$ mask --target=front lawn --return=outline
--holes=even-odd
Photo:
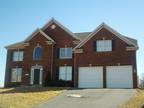
[[[137,92],[136,96],[135,96],[131,99],[125,104],[120,107],[121,108],[140,108],[143,104],[144,106],[144,90],[142,90],[138,89]]]
[[[51,87],[53,88],[47,87],[19,87],[17,88],[1,89],[0,90],[0,108],[31,108],[36,105],[40,103],[48,100],[58,95],[64,91],[62,90],[68,89],[66,88],[57,88]]]

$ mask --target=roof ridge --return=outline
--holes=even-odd
[[[52,20],[50,20],[40,29],[45,30],[50,24],[55,23],[61,28],[69,34],[74,38],[80,40],[82,39],[80,39],[76,36],[75,35],[75,34],[66,27],[60,23],[60,22],[53,18],[50,19]]]
[[[92,32],[82,41],[72,50],[76,50],[74,49],[79,48],[82,46],[90,39],[98,32],[100,31],[98,30],[102,30],[100,29],[104,28],[111,32],[121,39],[122,40],[129,44],[131,44],[135,46],[137,49],[138,46],[136,44],[124,37],[122,37],[123,35],[118,32],[106,24],[107,23],[102,22],[97,28],[92,31],[94,32]]]

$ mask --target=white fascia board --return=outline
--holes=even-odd
[[[82,41],[75,47],[72,49],[75,50],[77,48],[79,48],[85,44],[88,40],[92,38],[94,34],[100,31],[103,26],[103,22],[102,24],[98,26],[95,30],[92,31],[94,32],[92,32]]]
[[[18,43],[11,44],[7,46],[4,47],[7,49],[14,49],[20,47],[21,49],[22,45],[23,47],[24,41],[20,41],[22,42],[16,42]]]
[[[49,40],[53,42],[55,41],[41,30],[42,29],[37,28],[29,37],[25,39],[25,43],[26,42],[32,39],[36,34],[40,33]]]
[[[39,32],[39,28],[38,28],[32,32],[24,41],[25,42],[29,41],[30,40]]]
[[[89,40],[97,33],[103,28],[107,28],[106,29],[114,34],[116,35],[114,36],[116,36],[125,42],[130,45],[134,45],[137,49],[139,47],[132,42],[125,38],[119,33],[106,24],[104,23],[103,23],[101,24],[90,34],[89,35],[86,39],[76,46],[73,50],[77,49],[75,48],[80,48],[81,47]]]
[[[39,32],[49,40],[53,42],[55,42],[52,38],[45,33],[40,29],[39,28]]]

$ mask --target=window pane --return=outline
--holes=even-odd
[[[16,82],[17,80],[17,71],[14,67],[11,71],[11,82]]]
[[[70,66],[68,67],[66,67],[66,79],[67,81],[71,81],[72,79],[72,67]]]
[[[22,68],[13,68],[11,72],[11,82],[21,82],[22,72]]]
[[[23,61],[23,56],[24,52],[22,51],[20,51],[19,54],[19,61]]]
[[[65,67],[60,67],[59,70],[59,80],[65,80]]]
[[[105,43],[105,51],[112,51],[112,44],[111,40],[106,40]]]
[[[42,57],[42,48],[40,47],[36,47],[34,51],[34,60],[40,60]]]
[[[72,58],[72,48],[66,48],[66,57],[68,58]]]
[[[22,72],[22,68],[17,68],[17,82],[21,82]]]
[[[112,44],[111,40],[98,40],[97,43],[97,51],[99,52],[108,51],[112,51]]]
[[[104,41],[102,40],[98,41],[97,42],[97,51],[101,52],[102,50],[103,52],[105,47],[104,46]]]
[[[59,68],[59,80],[71,81],[72,79],[72,67],[70,66],[63,66]]]
[[[23,51],[14,51],[13,54],[13,61],[23,61]]]
[[[58,57],[63,58],[65,57],[65,48],[60,48],[60,56]]]
[[[18,51],[14,51],[16,52],[13,52],[13,61],[18,61],[18,54],[19,56]]]
[[[60,58],[72,58],[72,48],[60,48]]]

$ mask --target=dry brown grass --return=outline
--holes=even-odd
[[[135,96],[131,99],[125,104],[120,107],[121,108],[140,108],[144,103],[144,90],[142,90],[138,89],[137,92],[136,96]]]
[[[39,87],[34,87],[36,88],[28,87],[25,87],[21,88],[16,88],[4,89],[0,89],[0,108],[31,108],[36,105],[40,103],[48,100],[56,96],[61,93],[62,93],[63,89],[64,90],[68,88],[55,88]]]

